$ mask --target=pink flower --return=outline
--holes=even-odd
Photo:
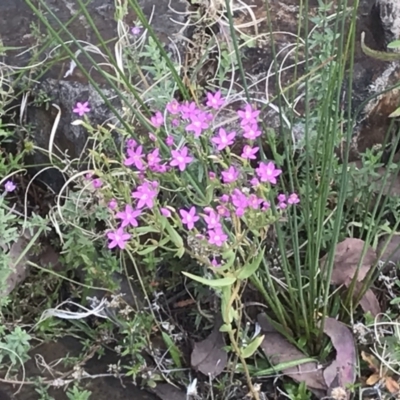
[[[296,193],[292,193],[291,195],[290,193],[288,200],[287,199],[288,204],[298,204],[300,201],[299,197]]]
[[[228,202],[230,198],[229,195],[225,194],[224,194],[219,198],[221,202],[226,203]]]
[[[248,145],[245,145],[242,151],[241,157],[245,159],[256,159],[256,158],[255,154],[259,151],[259,147],[252,147]]]
[[[131,33],[136,36],[140,34],[141,30],[141,27],[137,26],[135,26],[131,28]]]
[[[240,191],[240,190],[236,188],[233,192],[231,197],[232,203],[236,209],[236,211],[235,212],[237,216],[241,216],[243,215],[245,210],[248,206],[248,200],[245,194]]]
[[[200,114],[192,115],[190,118],[190,123],[186,126],[185,130],[188,132],[193,132],[195,137],[199,137],[201,134],[203,130],[208,129],[209,125],[206,120],[206,115],[202,113]]]
[[[220,215],[222,217],[229,217],[230,215],[229,211],[227,207],[223,205],[219,205],[215,208],[217,208],[218,215]]]
[[[137,187],[137,190],[132,192],[131,194],[132,198],[134,198],[138,199],[137,208],[138,209],[140,209],[146,206],[151,209],[154,205],[154,200],[157,195],[157,191],[147,182],[146,182],[141,185]]]
[[[178,114],[180,111],[181,106],[180,105],[177,100],[173,99],[175,100],[173,100],[167,104],[166,108],[169,113],[173,115]]]
[[[225,243],[228,237],[222,230],[221,228],[218,228],[213,230],[213,229],[208,230],[208,236],[209,234],[208,242],[217,246],[220,247]]]
[[[222,264],[218,262],[215,257],[210,261],[212,262],[210,262],[213,267],[220,267],[221,265]]]
[[[255,187],[259,185],[260,183],[258,179],[254,177],[254,179],[253,177],[250,181],[251,186],[252,184],[252,187]]]
[[[159,149],[157,148],[147,155],[147,160],[149,167],[153,167],[157,165],[161,162],[161,158],[159,156]]]
[[[255,194],[251,194],[248,198],[248,206],[254,209],[259,209],[261,204],[263,203],[263,199],[258,198]]]
[[[208,175],[210,180],[214,180],[216,178],[216,174],[214,172],[210,171]]]
[[[207,100],[206,105],[217,110],[221,108],[224,105],[225,101],[222,97],[221,95],[221,91],[219,90],[214,94],[210,93],[207,93]]]
[[[209,210],[208,215],[206,215],[205,214],[204,219],[207,225],[208,229],[213,229],[221,227],[220,219],[220,215],[213,210],[211,210],[213,209]]]
[[[118,204],[116,200],[117,199],[111,199],[108,204],[108,208],[111,210],[115,210],[116,209]]]
[[[224,171],[221,172],[223,181],[225,183],[231,183],[237,180],[239,176],[239,171],[237,170],[232,166],[230,166],[228,170]]]
[[[238,113],[239,117],[243,120],[241,120],[241,125],[244,126],[250,124],[256,124],[257,122],[257,117],[259,116],[260,112],[259,110],[253,109],[251,105],[247,103],[244,110],[239,110]]]
[[[284,194],[280,194],[277,196],[278,202],[282,203],[280,202],[285,202],[286,200],[286,195]]]
[[[157,140],[157,137],[153,134],[150,132],[149,133],[149,139],[154,142]]]
[[[273,162],[263,163],[265,162],[260,162],[258,168],[256,168],[256,172],[258,176],[262,182],[268,182],[272,184],[276,184],[277,183],[277,179],[276,179],[282,172],[281,170],[276,168],[274,163]]]
[[[14,191],[16,189],[16,185],[11,181],[7,181],[4,185],[4,190],[9,193]]]
[[[151,117],[151,122],[155,128],[159,128],[163,125],[164,121],[164,118],[161,112],[157,111],[155,115]]]
[[[287,208],[287,204],[284,202],[282,202],[278,204],[277,207],[278,209],[282,209],[282,210]]]
[[[186,102],[181,105],[181,110],[180,108],[182,118],[187,119],[191,119],[192,117],[193,116],[197,115],[200,111],[197,107],[196,103],[194,102],[189,102],[191,103]]]
[[[212,138],[211,141],[215,144],[217,145],[217,149],[220,151],[234,143],[234,139],[236,135],[236,132],[230,132],[228,135],[226,132],[223,128],[219,128],[218,135]]]
[[[244,132],[243,136],[248,139],[250,140],[254,140],[262,134],[257,125],[257,124],[251,124],[243,126]]]
[[[165,208],[161,208],[160,211],[163,216],[168,218],[171,217],[171,213],[169,209]]]
[[[186,169],[186,165],[190,163],[193,159],[192,157],[188,156],[188,149],[185,145],[181,150],[172,150],[171,153],[172,157],[173,157],[169,164],[172,166],[176,166],[178,167],[180,171],[184,171]]]
[[[92,183],[94,188],[97,189],[101,187],[103,183],[101,180],[102,179],[97,178],[93,180]]]
[[[131,205],[127,204],[124,211],[121,211],[116,214],[116,218],[121,219],[122,223],[121,224],[121,228],[122,228],[128,225],[132,225],[133,227],[137,227],[138,223],[136,218],[141,215],[141,211],[139,210],[134,210]]]
[[[108,231],[107,236],[109,240],[108,248],[111,249],[118,246],[120,249],[124,249],[127,241],[131,238],[131,234],[125,233],[122,227],[120,227],[113,232],[109,232]]]
[[[131,138],[127,140],[126,143],[127,147],[130,148],[135,148],[137,146],[137,142],[133,139]]]
[[[173,147],[174,141],[173,137],[169,135],[168,137],[167,135],[166,142],[167,146],[171,147],[172,145]]]
[[[268,201],[264,201],[262,207],[262,211],[265,211],[269,209],[270,207],[270,203]]]
[[[124,164],[125,166],[129,166],[134,165],[139,171],[144,169],[144,165],[142,157],[143,159],[144,154],[142,154],[142,145],[141,145],[136,148],[137,149],[129,148],[127,150],[128,158],[125,159]]]
[[[90,172],[86,174],[85,177],[86,180],[91,180],[93,176],[93,174],[94,173]]]
[[[194,227],[194,223],[199,220],[199,216],[196,215],[196,210],[194,206],[192,206],[189,211],[187,211],[183,209],[179,210],[180,216],[181,214],[182,223],[186,225],[188,230],[192,230]]]
[[[74,109],[73,108],[73,112],[79,115],[79,116],[83,116],[85,113],[90,112],[91,108],[90,110],[89,103],[87,102],[82,103],[78,101]]]

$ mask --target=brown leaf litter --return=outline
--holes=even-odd
[[[357,271],[358,266],[362,257],[365,244],[363,240],[355,238],[347,238],[336,245],[333,263],[333,267],[331,279],[331,283],[335,285],[342,285],[349,287],[355,276],[357,280],[353,294],[357,295],[362,287],[362,283],[370,270],[377,262],[377,256],[374,250],[370,247],[368,247]],[[370,312],[375,318],[381,311],[379,303],[375,295],[369,288],[360,301],[360,305],[365,312]],[[326,270],[326,263],[329,255],[327,254],[320,259],[320,265],[321,271]]]
[[[336,399],[343,398],[348,398],[347,386],[354,384],[355,380],[356,362],[356,351],[352,333],[346,325],[332,318],[326,318],[324,322],[324,333],[329,336],[336,351],[336,356],[332,363],[323,370],[317,362],[306,362],[296,367],[292,367],[282,370],[283,374],[298,382],[305,382],[307,388],[311,390],[318,398],[322,398],[328,395]],[[261,348],[270,361],[272,365],[303,360],[306,356],[271,326],[264,314],[258,314],[258,321],[265,335]]]
[[[212,332],[207,338],[200,342],[195,343],[191,356],[191,366],[205,375],[213,378],[219,375],[224,369],[227,364],[228,356],[226,351],[224,350],[225,342],[223,333],[219,331],[223,319],[220,316],[215,319],[215,325]]]

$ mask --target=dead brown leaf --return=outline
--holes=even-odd
[[[336,351],[336,358],[324,371],[324,378],[327,385],[331,388],[339,386],[344,388],[355,383],[357,361],[353,335],[349,328],[344,324],[333,318],[325,318],[324,325],[324,333],[329,336]]]
[[[369,247],[366,251],[357,274],[357,267],[362,257],[365,244],[363,240],[355,238],[348,238],[337,244],[335,250],[331,280],[331,284],[349,286],[356,274],[358,282],[362,282],[367,275],[370,269],[377,262],[377,255],[373,249]],[[375,318],[381,311],[378,300],[372,290],[368,290],[360,301],[360,305],[365,312],[370,312]],[[321,272],[325,270],[328,253],[320,259],[320,264]],[[362,285],[356,285],[355,292],[356,296]]]
[[[362,255],[365,243],[363,240],[355,238],[348,238],[337,244],[335,249],[334,262],[331,280],[332,284],[339,285],[349,285],[356,274],[358,265]],[[368,248],[358,271],[357,280],[362,281],[366,276],[372,265],[374,265],[377,259],[376,254],[372,248]],[[328,255],[328,254],[320,259],[321,270],[324,270]]]
[[[380,238],[377,248],[377,253],[380,260],[386,263],[390,262],[397,265],[400,261],[400,235],[396,234],[391,237],[388,242],[389,237],[390,236],[386,235]]]
[[[162,400],[186,400],[187,396],[185,392],[167,383],[159,383],[152,391]]]
[[[362,359],[366,362],[371,370],[375,373],[376,373],[379,371],[380,367],[380,363],[378,359],[374,356],[371,354],[362,351],[361,354]]]
[[[11,260],[9,265],[10,271],[6,279],[6,287],[0,292],[0,296],[7,296],[20,284],[29,276],[30,268],[27,262],[40,262],[42,266],[51,265],[52,268],[59,264],[59,255],[50,245],[44,245],[39,254],[37,254],[29,249],[23,257],[20,256],[26,251],[27,246],[29,246],[34,235],[27,230],[25,230],[20,236],[15,243],[12,244],[9,249],[2,249],[7,252]]]
[[[369,367],[373,372],[373,374],[369,376],[366,381],[366,385],[373,386],[380,381],[385,384],[386,389],[392,394],[399,393],[400,389],[398,382],[389,375],[387,375],[388,371],[386,367],[381,368],[380,361],[374,356],[363,351],[362,350],[361,355],[362,359],[367,363]]]
[[[378,373],[374,373],[366,380],[366,384],[370,386],[373,386],[381,379],[379,374]]]
[[[258,322],[262,329],[265,337],[260,347],[273,365],[277,365],[282,363],[304,359],[306,356],[271,326],[264,314],[259,314],[257,318]],[[299,365],[298,367],[287,368],[281,372],[299,383],[304,381],[308,388],[314,392],[318,396],[324,396],[326,393],[327,386],[324,381],[322,370],[318,369],[318,364],[315,362],[310,362]]]
[[[389,375],[385,380],[385,385],[388,391],[392,394],[398,393],[400,389],[398,382],[391,377]]]
[[[223,348],[225,344],[223,333],[219,331],[222,321],[220,317],[216,319],[214,329],[208,337],[201,342],[195,343],[191,356],[191,367],[201,372],[205,375],[213,377],[213,378],[219,375],[225,367],[227,363],[227,353]]]

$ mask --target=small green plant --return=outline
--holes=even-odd
[[[291,400],[310,400],[312,395],[312,394],[307,388],[305,382],[301,382],[301,383],[297,385],[290,383],[284,384],[284,388],[286,392],[286,394],[289,398]]]
[[[87,390],[82,390],[76,385],[69,389],[68,390],[66,393],[67,398],[70,400],[89,400],[91,395],[91,392]]]

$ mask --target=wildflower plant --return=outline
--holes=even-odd
[[[245,361],[245,350],[241,348],[234,332],[241,329],[241,302],[239,294],[245,281],[250,278],[260,289],[262,285],[256,270],[265,263],[264,254],[271,226],[286,219],[300,201],[298,193],[283,193],[280,181],[283,171],[274,161],[260,158],[256,140],[260,131],[258,116],[260,111],[253,105],[246,104],[236,113],[239,123],[237,132],[217,125],[216,116],[225,101],[221,91],[207,93],[202,104],[171,99],[162,110],[156,110],[150,118],[155,132],[138,138],[126,138],[119,160],[114,161],[112,169],[103,168],[99,163],[100,158],[96,157],[97,170],[88,173],[88,177],[99,176],[103,185],[93,186],[107,205],[109,217],[102,240],[111,252],[120,251],[128,257],[137,261],[151,251],[163,258],[172,260],[187,256],[202,268],[192,271],[182,270],[182,274],[213,289],[220,298],[224,325],[220,329],[227,332],[231,340],[230,346],[240,359],[250,384],[251,380]],[[259,335],[246,348],[255,352],[264,337]]]

